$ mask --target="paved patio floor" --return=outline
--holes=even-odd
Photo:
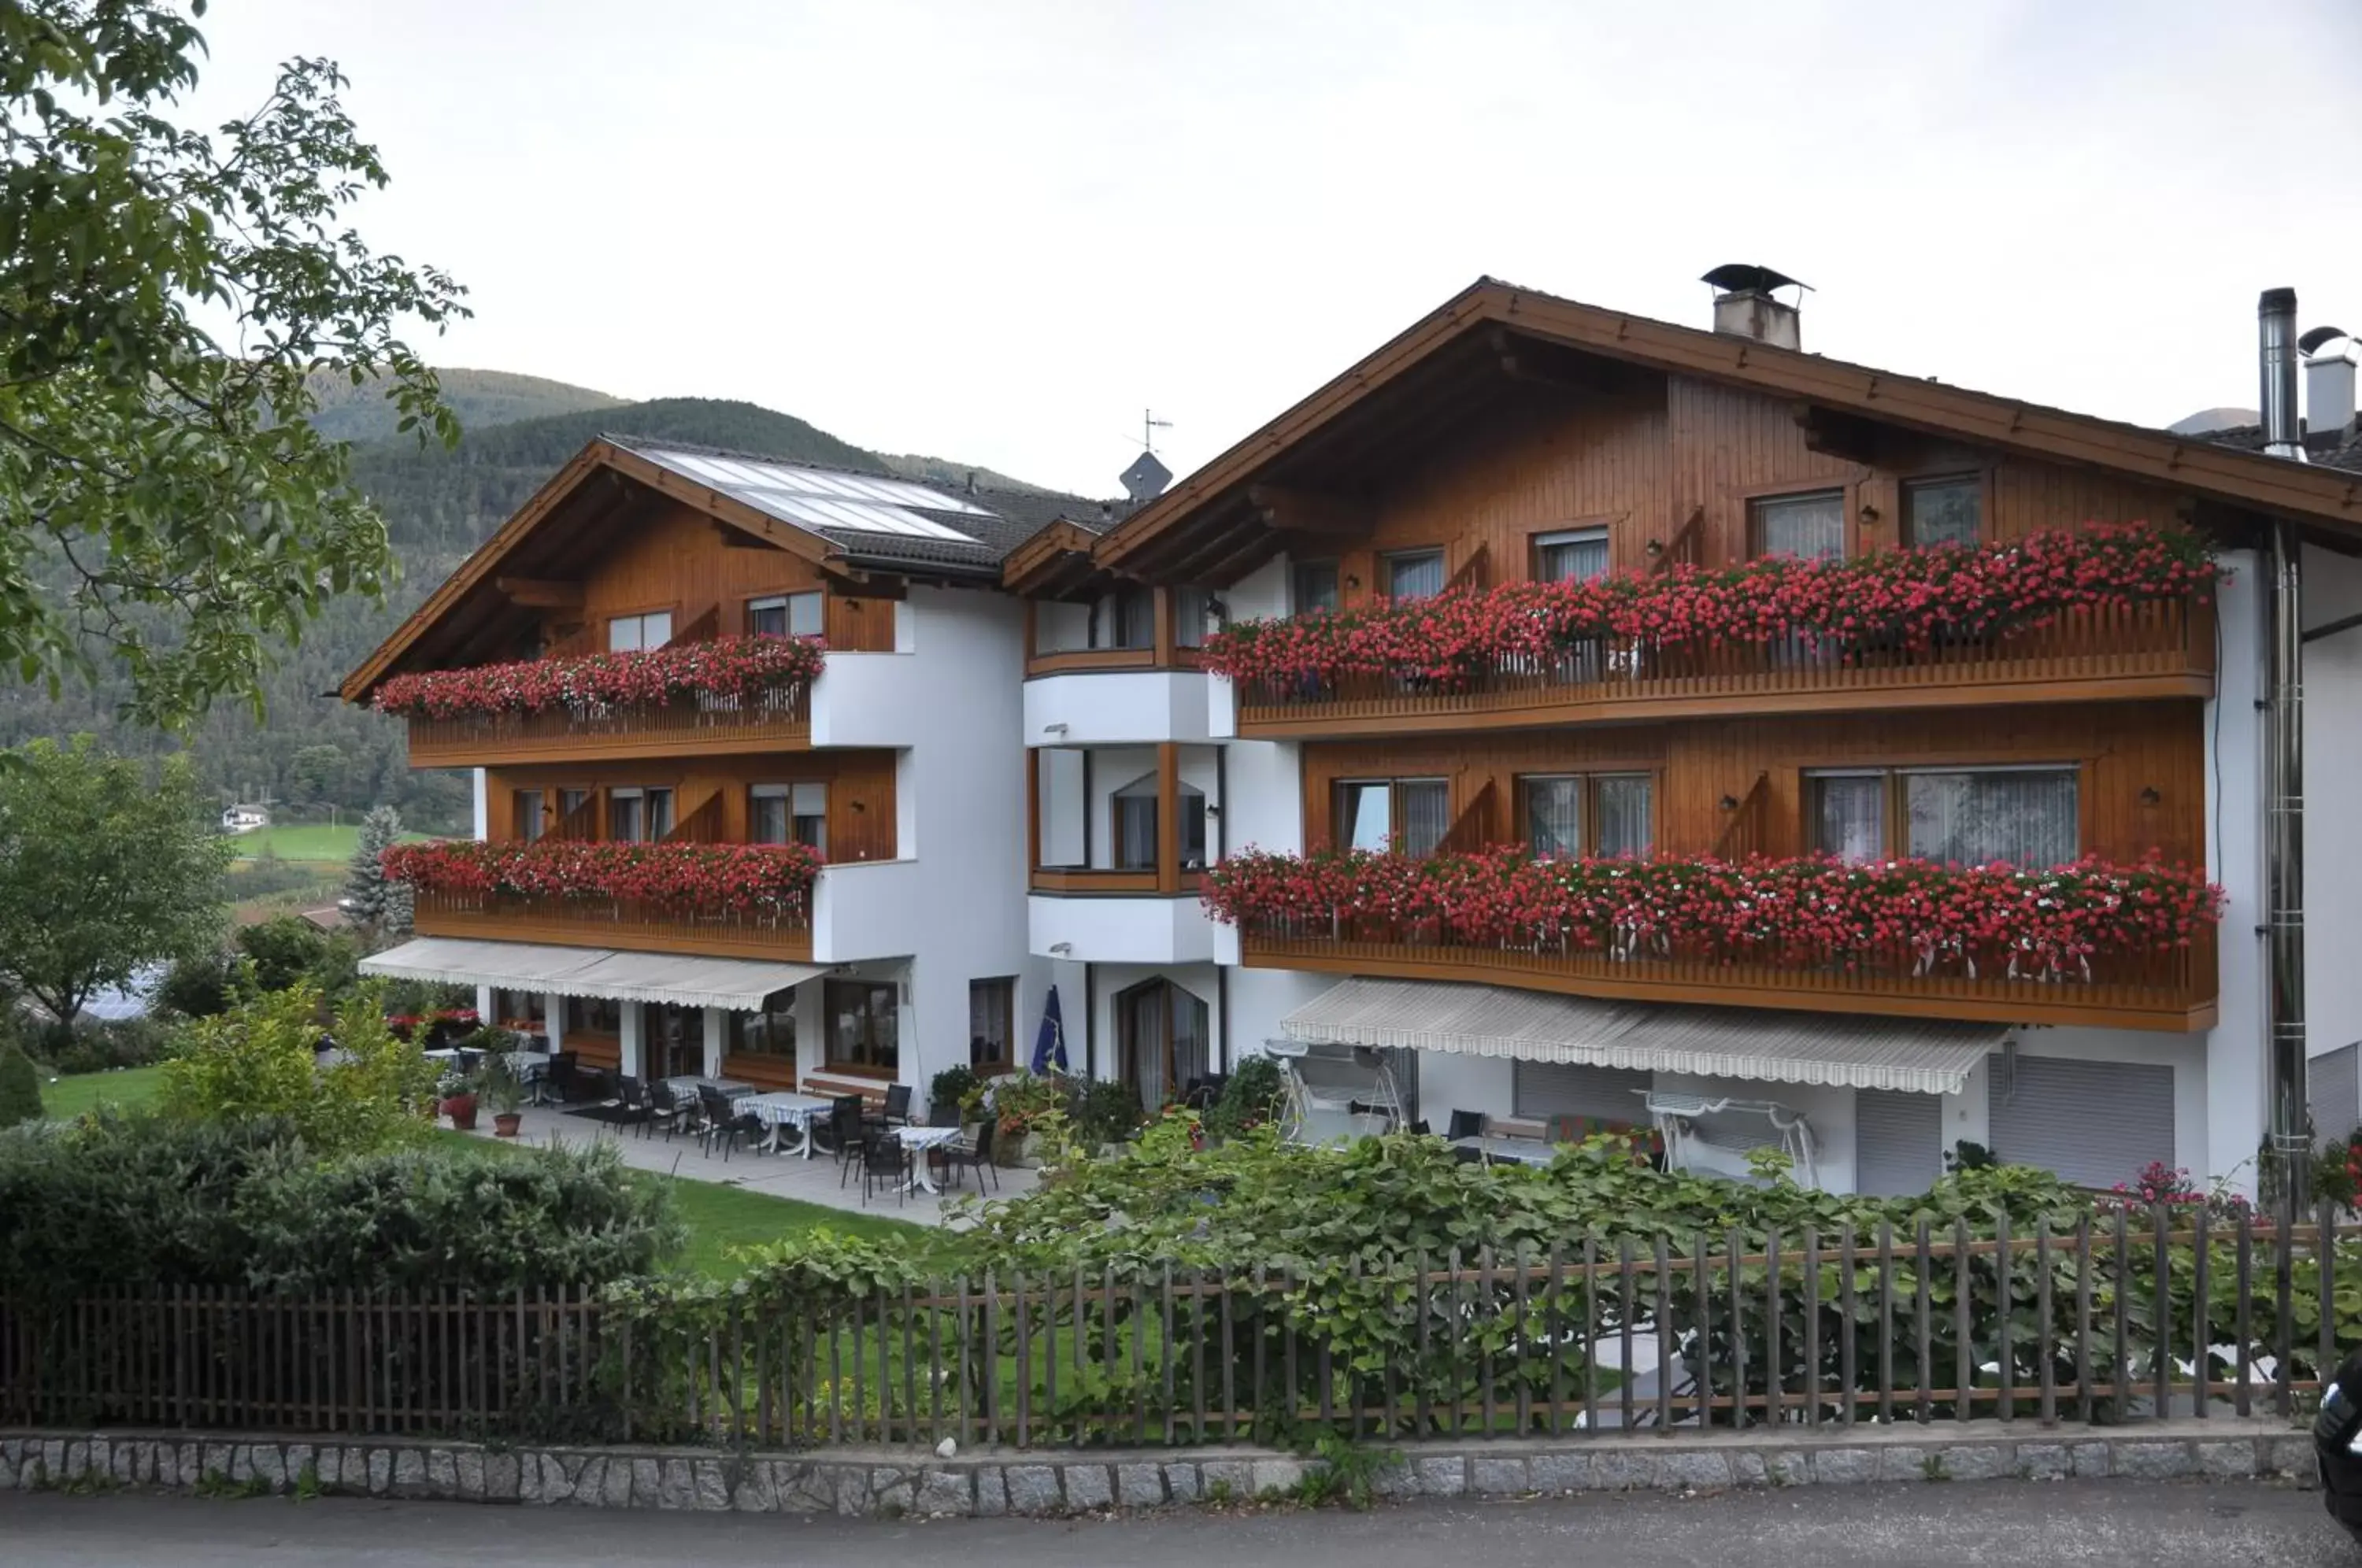
[[[881,1190],[864,1203],[858,1170],[842,1179],[834,1157],[822,1150],[808,1160],[798,1154],[737,1152],[725,1161],[721,1152],[702,1153],[694,1136],[640,1136],[635,1130],[617,1128],[596,1118],[572,1113],[583,1108],[524,1107],[519,1143],[581,1144],[602,1138],[616,1145],[629,1166],[690,1179],[740,1187],[747,1190],[857,1212],[865,1212],[923,1224],[945,1222],[944,1199],[919,1190],[900,1201]],[[999,1187],[996,1191],[989,1173],[984,1177],[986,1197],[1014,1197],[1030,1190],[1037,1176],[1031,1169],[999,1169]],[[976,1192],[975,1174],[962,1171],[962,1185],[946,1195]],[[480,1117],[478,1136],[491,1137],[490,1116]]]

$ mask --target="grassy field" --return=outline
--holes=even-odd
[[[691,1235],[684,1264],[712,1278],[728,1279],[741,1271],[728,1255],[730,1249],[776,1240],[800,1231],[822,1228],[875,1238],[921,1230],[904,1221],[749,1192],[734,1187],[635,1172],[632,1179],[671,1183],[675,1203]],[[53,1119],[70,1120],[107,1103],[129,1109],[151,1099],[160,1088],[161,1067],[150,1066],[116,1072],[71,1076],[41,1084],[44,1111]],[[455,1151],[463,1148],[508,1152],[517,1148],[444,1129],[436,1132],[436,1147]]]
[[[273,826],[240,835],[234,840],[234,854],[237,859],[252,859],[267,852],[288,861],[333,862],[341,867],[355,854],[359,844],[359,825],[306,824]]]

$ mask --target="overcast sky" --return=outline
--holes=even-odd
[[[1178,471],[1203,462],[1481,274],[1681,323],[1705,323],[1710,265],[1760,260],[1810,282],[1803,328],[1807,349],[2120,418],[2163,424],[2211,404],[2254,405],[2255,297],[2263,286],[2295,285],[2304,323],[2362,326],[2362,9],[2357,0],[2046,0],[2033,4],[1404,3],[673,0],[217,0],[204,24],[214,51],[197,106],[215,119],[259,97],[279,58],[328,54],[354,79],[348,104],[395,177],[359,214],[371,243],[449,268],[471,289],[476,317],[428,348],[434,362],[533,372],[634,398],[697,394],[754,400],[873,448],[928,452],[1099,495],[1136,452],[1143,405],[1174,421],[1158,444]]]

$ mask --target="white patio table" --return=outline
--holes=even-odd
[[[767,1152],[781,1152],[781,1138],[791,1126],[800,1134],[800,1156],[808,1160],[811,1155],[813,1144],[812,1130],[814,1121],[829,1113],[833,1104],[830,1100],[786,1091],[773,1091],[746,1096],[735,1102],[737,1110],[754,1115],[772,1126],[771,1137],[765,1146]]]
[[[960,1134],[957,1127],[903,1126],[893,1130],[913,1157],[913,1176],[910,1189],[940,1196],[942,1190],[931,1179],[925,1156],[928,1150],[956,1142]]]

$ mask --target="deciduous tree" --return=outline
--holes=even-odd
[[[332,61],[293,59],[253,113],[206,133],[175,115],[197,78],[204,0],[182,7],[158,0],[0,0],[0,668],[53,690],[114,658],[130,679],[129,712],[145,723],[182,724],[223,694],[255,695],[270,657],[340,593],[381,594],[393,566],[381,516],[348,482],[347,451],[307,423],[327,386],[375,387],[396,405],[401,430],[455,440],[458,430],[432,371],[400,336],[406,321],[437,328],[464,312],[458,285],[441,271],[374,252],[345,223],[345,208],[388,174],[338,101],[345,80]]]
[[[71,1020],[94,990],[126,982],[143,967],[208,951],[217,944],[223,923],[222,880],[231,848],[208,820],[207,806],[184,759],[172,756],[155,770],[101,750],[85,735],[63,746],[44,740],[0,756],[0,974],[63,1020]]]

